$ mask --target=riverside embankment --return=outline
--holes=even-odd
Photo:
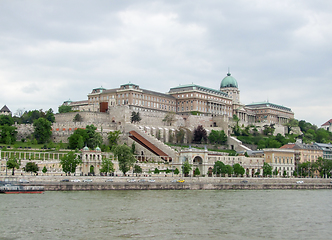
[[[231,178],[207,177],[193,177],[181,178],[185,180],[185,182],[174,182],[180,178],[176,177],[94,177],[72,176],[68,177],[62,176],[25,176],[23,178],[28,180],[30,185],[43,185],[46,191],[80,191],[103,190],[238,190],[236,189],[251,190],[278,189],[332,189],[331,179],[317,178],[239,178],[235,177]],[[83,182],[87,179],[91,179],[93,182]],[[61,182],[66,178],[70,182]],[[79,182],[72,182],[73,179],[81,181]],[[23,176],[17,176],[19,180]],[[148,182],[153,179],[155,182]],[[131,180],[134,182],[127,182]],[[113,181],[109,181],[111,178]]]

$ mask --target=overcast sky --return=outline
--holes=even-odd
[[[229,68],[232,75],[238,80],[241,102],[245,104],[264,101],[290,107],[295,114],[296,119],[308,121],[319,126],[332,118],[332,1],[322,0],[280,0],[276,1],[256,0],[209,0],[121,1],[117,0],[33,1],[1,0],[0,5],[0,79],[1,86],[0,107],[5,103],[14,114],[19,109],[31,110],[52,108],[56,112],[64,100],[85,100],[92,89],[97,87],[114,88],[129,82],[137,84],[142,88],[166,93],[170,88],[183,84],[193,83],[215,89],[219,89],[221,80],[225,77]]]

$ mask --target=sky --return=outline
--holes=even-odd
[[[0,107],[6,104],[14,114],[19,110],[52,109],[57,112],[60,105],[67,100],[87,100],[87,96],[94,88],[103,87],[107,89],[117,88],[122,84],[131,82],[145,89],[166,93],[170,88],[191,83],[215,89],[219,89],[222,80],[230,69],[232,76],[237,79],[240,92],[240,101],[244,104],[266,101],[291,108],[297,120],[303,120],[319,126],[332,118],[332,13],[332,1],[320,0],[280,0],[276,1],[256,0],[169,0],[161,1],[75,0],[39,1],[1,0],[0,5]]]

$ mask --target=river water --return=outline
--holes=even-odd
[[[0,239],[298,239],[332,239],[332,190],[237,190],[233,191],[195,190],[142,191],[124,190],[123,191],[47,192],[43,194],[26,194],[0,195],[1,202],[0,207]]]

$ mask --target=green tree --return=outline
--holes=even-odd
[[[0,125],[2,126],[4,125],[11,126],[15,123],[14,122],[13,118],[9,115],[0,115]]]
[[[162,121],[164,122],[169,126],[173,125],[172,124],[175,120],[175,114],[174,112],[170,112],[166,114],[166,115]]]
[[[321,177],[331,177],[332,165],[332,160],[324,159],[320,157],[319,157],[317,161],[317,170],[318,170]]]
[[[72,111],[72,110],[71,106],[66,105],[62,105],[58,107],[58,112],[61,113],[67,113]]]
[[[236,114],[233,115],[233,120],[235,123],[235,124],[233,128],[233,134],[236,136],[240,136],[241,132],[241,130],[239,126],[239,122],[240,120]]]
[[[120,138],[121,131],[117,130],[116,131],[112,131],[108,133],[108,139],[110,147],[113,148],[111,147],[118,144],[119,136]]]
[[[102,160],[100,172],[105,173],[110,173],[114,172],[114,165],[111,159],[107,158],[103,159]]]
[[[271,125],[266,125],[262,126],[264,127],[263,134],[264,132],[264,135],[268,136],[268,135],[272,136],[275,130],[274,124],[269,124]]]
[[[134,173],[142,173],[143,171],[141,167],[139,165],[135,164],[134,167]]]
[[[45,143],[50,140],[52,133],[51,128],[52,130],[52,123],[47,120],[44,118],[39,118],[33,122],[34,130],[34,136],[38,143],[41,144]]]
[[[274,171],[273,170],[273,175],[276,176],[280,173],[279,172],[276,167]]]
[[[213,130],[212,130],[208,137],[208,138],[210,142],[210,143],[215,144],[220,144],[224,145],[227,141],[227,136],[224,131],[224,130],[219,131]]]
[[[11,157],[7,162],[7,167],[8,169],[12,169],[12,175],[14,175],[15,168],[18,169],[19,169],[19,168],[21,164],[20,160],[19,162],[18,159],[15,157]]]
[[[289,119],[289,121],[284,125],[287,126],[288,130],[288,133],[290,133],[292,129],[292,128],[300,126],[299,125],[299,121],[295,119]]]
[[[26,172],[37,173],[39,169],[37,164],[34,162],[27,162],[25,167],[24,169]]]
[[[185,161],[182,165],[182,171],[185,177],[187,177],[192,169],[192,166],[190,165],[188,161]]]
[[[265,177],[271,175],[272,175],[272,166],[265,162],[264,163],[262,169],[263,167],[263,176]]]
[[[78,149],[82,149],[84,146],[84,141],[83,136],[79,136],[77,144]]]
[[[200,175],[200,171],[199,168],[196,168],[194,171],[194,177],[199,176]]]
[[[232,176],[234,172],[234,170],[232,166],[230,165],[225,165],[226,169],[226,174],[227,172],[228,176]]]
[[[157,168],[155,168],[154,171],[155,174],[159,174],[160,172],[161,171]]]
[[[0,127],[1,131],[0,136],[0,142],[3,143],[7,144],[11,144],[16,142],[17,131],[16,130],[17,128],[13,126],[10,126],[6,124]]]
[[[136,148],[135,142],[132,142],[131,148],[132,152],[132,154],[135,154]]]
[[[89,136],[86,131],[87,130],[78,128],[78,129],[75,130],[72,135],[68,137],[69,147],[71,149],[80,149],[82,148],[81,143],[82,139],[83,141],[83,145],[87,143],[87,138],[88,140]]]
[[[75,154],[76,153],[72,151],[70,152],[69,152],[61,158],[60,159],[60,163],[62,166],[63,172],[68,173],[75,173],[76,169],[77,166],[82,163],[82,160]]]
[[[112,150],[114,154],[117,158],[119,163],[119,168],[125,175],[130,169],[136,161],[131,151],[131,148],[124,144],[122,145],[118,145],[113,147]]]
[[[42,171],[44,174],[47,173],[48,170],[47,169],[45,165],[42,170]]]
[[[82,142],[86,144],[89,148],[94,149],[98,146],[102,146],[102,136],[97,132],[96,131],[97,128],[93,125],[88,125],[87,124],[86,129],[76,129],[72,135],[68,138],[69,146],[70,149],[80,149],[83,147]]]
[[[177,175],[180,173],[179,169],[177,167],[174,171],[174,174]]]
[[[202,125],[198,125],[198,127],[194,129],[193,138],[193,142],[197,143],[206,142],[207,140],[207,133],[203,126]]]
[[[102,142],[102,135],[101,137],[100,133],[96,132],[97,129],[98,128],[93,125],[88,125],[87,124],[86,129],[88,136],[87,143],[88,147],[92,148],[93,149],[97,147],[97,146],[101,146]]]
[[[241,176],[245,173],[245,169],[238,163],[237,163],[233,165],[234,170],[234,174],[237,176]]]
[[[83,120],[82,116],[78,113],[77,113],[74,118],[73,121],[76,122],[82,122]]]
[[[141,118],[139,112],[137,112],[133,111],[131,117],[131,123],[136,123],[141,121]]]
[[[226,173],[227,171],[226,167],[224,163],[220,161],[216,161],[213,168],[213,173],[216,175],[220,175],[221,177],[221,175]]]
[[[176,130],[176,139],[177,143],[182,143],[184,142],[185,130],[182,128],[178,129],[180,130]]]
[[[55,121],[55,117],[53,111],[53,110],[51,107],[46,113],[45,117],[49,122],[54,123]]]

